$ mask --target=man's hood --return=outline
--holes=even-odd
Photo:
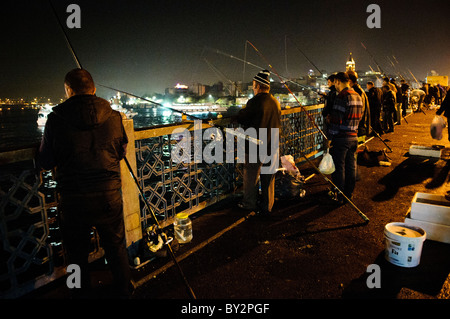
[[[111,115],[113,111],[109,102],[94,95],[77,95],[70,98],[61,104],[55,106],[52,110],[56,115],[66,120],[68,124],[72,125],[80,129],[90,129],[102,125]]]

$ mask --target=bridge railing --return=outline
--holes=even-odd
[[[0,237],[2,244],[0,251],[0,297],[5,298],[17,298],[64,275],[67,264],[65,259],[64,246],[59,229],[58,198],[55,182],[51,171],[43,171],[36,169],[34,161],[38,145],[28,148],[0,153]],[[227,161],[208,163],[204,161],[197,162],[193,160],[185,162],[175,161],[172,152],[180,141],[176,139],[174,133],[185,129],[191,133],[190,145],[193,152],[204,153],[211,141],[209,139],[211,126],[207,123],[196,123],[188,121],[171,125],[166,125],[144,129],[134,129],[132,120],[127,119],[123,121],[129,140],[127,158],[148,201],[149,206],[154,210],[161,226],[166,227],[171,225],[176,214],[182,212],[192,214],[233,194],[242,184],[242,164]],[[280,155],[293,155],[297,162],[302,161],[303,156],[313,157],[321,155],[323,138],[302,109],[300,107],[282,110],[282,127],[280,131]],[[152,214],[148,210],[125,163],[121,161],[122,187],[127,246],[131,260],[146,227],[153,224]],[[104,254],[94,228],[92,234],[91,261],[99,258]],[[320,128],[323,126],[321,112],[323,104],[304,107]],[[229,119],[217,120],[223,126],[230,128],[238,126]],[[199,143],[195,136],[203,137]]]

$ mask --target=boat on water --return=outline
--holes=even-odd
[[[48,114],[52,112],[53,105],[46,104],[44,105],[39,106],[37,121],[38,126],[41,127],[45,126],[48,116]],[[124,108],[120,106],[114,104],[110,104],[113,109],[122,113],[128,118],[131,118],[138,114],[137,112],[133,112],[133,110],[131,109]]]
[[[215,104],[203,103],[185,103],[187,104],[181,103],[175,103],[170,105],[171,108],[182,112],[191,113],[199,113],[212,112],[210,113],[218,112],[218,113],[227,111],[227,107]]]
[[[54,107],[48,104],[43,105],[39,106],[38,116],[37,119],[37,123],[39,127],[44,127],[47,121],[48,115],[48,114],[52,112],[52,108]]]
[[[129,119],[130,119],[137,115],[138,113],[133,111],[133,109],[131,109],[125,108],[120,105],[112,103],[111,105],[112,109],[113,109],[122,113]]]

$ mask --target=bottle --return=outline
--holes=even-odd
[[[187,243],[191,241],[193,237],[192,228],[192,223],[189,217],[188,213],[179,213],[175,216],[174,225],[174,229],[175,237],[178,241],[180,244]]]

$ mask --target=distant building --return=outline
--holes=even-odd
[[[346,71],[352,70],[350,71],[355,71],[356,67],[355,69],[355,62],[352,56],[352,54],[351,52],[348,60],[346,63]]]
[[[202,96],[206,94],[209,88],[205,85],[199,83],[195,83],[191,85],[189,89],[194,95],[198,96]]]
[[[366,71],[368,72],[359,72],[358,75],[358,82],[365,90],[367,83],[369,81],[373,82],[375,87],[382,88],[383,76],[380,72],[370,71]]]
[[[166,94],[177,95],[187,94],[189,89],[189,87],[185,85],[178,83],[177,84],[175,87],[171,88],[166,88],[165,92]]]

